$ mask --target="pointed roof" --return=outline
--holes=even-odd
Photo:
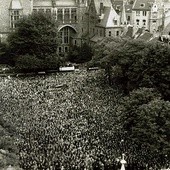
[[[126,12],[125,5],[124,1],[123,0],[123,4],[121,16],[121,24],[127,24]]]
[[[116,26],[117,28],[118,24],[116,25],[114,25],[114,20],[118,20],[117,21],[119,20],[119,16],[116,12],[112,7],[104,7],[103,14],[101,16],[101,20],[99,24],[98,25],[98,26],[105,27],[105,28],[112,27]]]
[[[10,6],[9,9],[22,9],[22,6],[20,0],[11,0]]]
[[[106,7],[111,7],[112,5],[111,0],[94,0],[94,2],[97,13],[98,15],[100,12],[100,3],[103,3],[103,6]]]

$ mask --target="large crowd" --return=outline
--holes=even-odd
[[[115,159],[120,156],[121,151],[121,147],[117,148],[118,145],[121,140],[120,136],[114,136],[113,133],[115,127],[114,122],[109,115],[114,113],[114,106],[121,96],[117,91],[101,85],[99,80],[96,76],[96,71],[89,72],[85,71],[79,71],[81,72],[63,73],[59,73],[52,75],[47,75],[24,77],[0,77],[0,99],[1,105],[0,112],[3,113],[4,120],[11,123],[16,129],[16,140],[15,144],[19,147],[19,159],[20,167],[27,170],[38,169],[44,170],[71,169],[77,170],[84,169],[88,170],[97,169],[108,169],[114,163],[115,166]]]

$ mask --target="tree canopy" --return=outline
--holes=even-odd
[[[93,55],[92,49],[87,43],[83,43],[82,46],[78,47],[80,46],[73,46],[71,49],[69,54],[68,55],[68,59],[70,62],[77,63],[83,63],[87,62],[91,60]]]
[[[147,165],[153,167],[161,168],[166,166],[169,162],[170,152],[170,146],[169,142],[170,138],[170,134],[168,129],[170,128],[170,102],[162,100],[159,93],[157,93],[154,89],[148,88],[142,88],[133,91],[127,96],[122,98],[119,104],[115,107],[117,116],[116,116],[118,131],[117,130],[118,135],[122,137],[122,144],[121,148],[123,152],[127,154],[128,158],[127,158],[129,163],[131,162],[143,165]]]
[[[39,13],[34,13],[28,16],[24,16],[23,18],[18,21],[16,30],[9,35],[8,40],[9,47],[10,51],[10,55],[13,57],[15,64],[16,68],[19,68],[25,70],[34,69],[32,70],[48,68],[46,69],[53,68],[57,68],[60,64],[60,60],[58,59],[59,57],[57,53],[57,46],[58,48],[57,37],[58,30],[57,24],[53,17],[49,14],[42,13],[38,12]],[[49,63],[54,63],[50,61],[53,59],[56,66],[53,64],[49,66]]]
[[[51,15],[46,14],[42,13],[34,13],[28,16],[24,16],[22,19],[21,18],[17,24],[17,27],[15,31],[11,33],[9,37],[8,38],[9,45],[11,49],[11,51],[15,56],[20,55],[26,55],[24,54],[34,55],[40,58],[44,58],[45,56],[56,52],[57,48],[57,26],[56,22]]]
[[[115,39],[111,38],[106,38],[98,43],[95,47],[95,56],[91,63],[99,65],[105,69],[110,85],[114,82],[118,85],[122,86],[125,93],[128,94],[130,91],[139,87],[144,87],[155,88],[160,91],[162,95],[165,99],[169,99],[170,93],[169,89],[170,79],[170,68],[169,61],[170,47],[159,42],[146,42],[142,40],[132,40],[116,38]]]

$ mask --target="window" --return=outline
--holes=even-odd
[[[66,52],[68,52],[69,47],[68,49],[67,45],[64,50]]]
[[[116,5],[116,10],[120,10],[120,5]]]
[[[76,8],[72,8],[71,11],[71,18],[72,22],[77,22],[77,9]]]
[[[139,20],[137,18],[136,23],[138,26],[139,24]]]
[[[114,20],[114,25],[117,25],[117,20]]]
[[[69,9],[67,8],[65,9],[64,10],[64,19],[67,23],[70,19]]]
[[[11,10],[10,13],[10,26],[12,29],[16,28],[16,22],[21,18],[22,14],[22,10]]]
[[[59,53],[62,53],[62,47],[59,47],[58,50]]]
[[[109,36],[111,36],[111,31],[109,31]]]
[[[145,27],[146,24],[146,20],[143,20],[143,24]]]
[[[58,37],[59,43],[65,44],[69,44],[70,38],[70,34],[69,27],[65,27],[61,30],[60,31],[58,34]]]
[[[101,28],[100,32],[100,36],[104,35],[102,34],[103,32]]]
[[[53,16],[56,21],[57,18],[57,14],[55,9],[53,12]]]
[[[75,39],[74,44],[77,45],[77,41]]]
[[[136,16],[140,16],[140,11],[136,11]]]
[[[36,13],[37,11],[37,9],[33,9],[33,13]]]
[[[44,9],[39,9],[39,12],[44,13]]]
[[[128,15],[127,20],[130,21],[130,16],[129,17]]]
[[[49,14],[51,14],[51,9],[46,9],[46,13]]]
[[[141,8],[144,8],[145,6],[144,2],[143,4],[142,2],[140,5]]]
[[[143,11],[143,16],[146,16],[147,15],[147,11]]]
[[[119,31],[116,31],[116,36],[119,36]]]
[[[58,9],[57,12],[57,20],[59,21],[63,21],[63,18],[62,9]]]
[[[63,34],[64,38],[64,42],[62,43],[67,44],[69,43],[69,29],[70,28],[66,27],[63,29],[64,35]]]

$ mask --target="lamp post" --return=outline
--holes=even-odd
[[[124,158],[125,154],[122,154],[122,160],[119,162],[123,165],[121,165],[121,170],[125,170],[125,164],[127,163]]]

